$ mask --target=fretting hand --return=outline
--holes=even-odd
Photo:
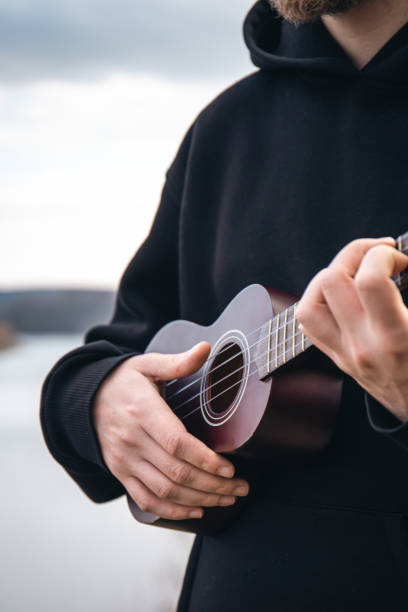
[[[408,421],[408,311],[396,286],[390,277],[403,271],[408,266],[408,257],[395,249],[395,241],[391,238],[355,240],[344,247],[327,268],[318,273],[309,284],[296,309],[296,316],[301,325],[303,333],[322,351],[332,359],[340,369],[352,377],[370,394],[402,422]]]
[[[93,419],[105,462],[109,469],[119,480],[140,509],[168,519],[201,518],[204,506],[226,506],[234,503],[237,495],[242,496],[248,492],[248,483],[241,479],[233,478],[234,466],[226,459],[213,451],[187,431],[185,427],[159,394],[158,382],[190,375],[200,368],[209,354],[210,346],[206,343],[200,343],[188,351],[176,355],[148,354],[131,357],[120,364],[104,381],[96,394],[93,406]]]

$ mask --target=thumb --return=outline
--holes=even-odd
[[[156,381],[164,381],[184,377],[192,374],[200,368],[208,357],[211,348],[208,342],[200,342],[187,351],[180,353],[172,354],[149,353],[142,355],[138,355],[137,368],[142,374],[151,378]]]

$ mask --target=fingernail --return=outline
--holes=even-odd
[[[189,517],[192,518],[201,518],[203,515],[203,511],[201,510],[193,510],[189,512]]]
[[[231,478],[234,474],[234,469],[231,467],[227,466],[223,466],[217,470],[217,474],[223,477]]]
[[[231,505],[236,502],[236,498],[231,496],[222,496],[220,499],[220,505],[224,506]]]
[[[233,492],[234,494],[240,496],[244,496],[248,494],[249,490],[249,488],[245,486],[240,486],[233,490]]]

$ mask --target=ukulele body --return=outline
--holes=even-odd
[[[330,360],[314,347],[300,354],[269,374],[275,354],[283,344],[287,351],[296,350],[294,340],[280,326],[275,334],[265,334],[265,323],[297,301],[297,297],[256,285],[247,286],[234,298],[216,321],[211,326],[202,326],[183,320],[171,322],[159,330],[147,347],[146,352],[177,353],[187,350],[200,341],[208,341],[212,348],[210,357],[200,370],[190,376],[174,381],[164,387],[163,396],[176,415],[182,420],[188,431],[219,453],[245,456],[260,461],[268,459],[281,462],[300,461],[306,457],[323,449],[329,442],[340,403],[342,374]],[[128,496],[129,507],[134,517],[141,522],[197,533],[214,533],[221,530],[239,512],[244,500],[239,499],[232,507],[205,508],[203,518],[178,521],[166,520],[140,510],[133,500]]]

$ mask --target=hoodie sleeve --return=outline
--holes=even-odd
[[[128,265],[122,276],[117,293],[114,312],[110,322],[91,328],[85,335],[84,344],[65,355],[50,370],[42,386],[40,405],[40,420],[45,441],[52,455],[93,501],[102,502],[115,498],[125,492],[123,486],[110,472],[104,462],[92,419],[92,403],[99,386],[112,370],[126,359],[143,351],[156,331],[167,322],[179,318],[178,242],[179,208],[182,192],[184,174],[192,128],[190,128],[180,147],[175,159],[167,172],[160,203],[149,235]]]
[[[408,422],[403,423],[398,419],[373,397],[366,392],[365,393],[365,403],[369,422],[372,428],[378,433],[385,436],[399,444],[408,451]]]

